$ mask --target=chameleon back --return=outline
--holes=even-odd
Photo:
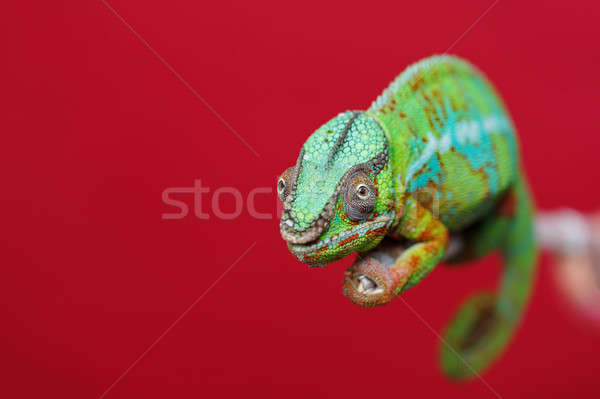
[[[395,178],[396,192],[416,195],[420,203],[437,213],[445,225],[452,231],[460,230],[491,210],[502,196],[515,182],[518,176],[518,151],[513,125],[505,107],[495,89],[480,71],[467,62],[453,56],[434,56],[413,64],[394,80],[391,84],[372,104],[367,113],[374,117],[383,128],[390,142],[390,157]]]

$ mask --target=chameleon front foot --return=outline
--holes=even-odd
[[[395,296],[398,291],[399,281],[403,280],[399,276],[397,271],[389,268],[373,257],[368,256],[357,259],[353,266],[346,271],[343,283],[343,289],[344,295],[357,305],[363,307],[370,307],[384,305],[390,302]]]

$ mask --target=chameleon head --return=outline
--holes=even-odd
[[[368,251],[381,241],[393,219],[392,202],[392,177],[388,162],[388,141],[380,125],[370,116],[363,112],[349,112],[339,114],[311,135],[301,150],[296,165],[284,171],[277,182],[277,191],[284,204],[280,226],[281,234],[293,255],[299,260],[312,266],[319,266],[339,260],[355,252]]]

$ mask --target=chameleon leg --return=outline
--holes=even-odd
[[[414,198],[407,201],[406,214],[393,236],[402,237],[413,242],[403,250],[398,246],[384,247],[358,256],[353,266],[347,270],[343,285],[344,294],[357,305],[366,307],[383,305],[389,302],[397,295],[416,284],[427,275],[444,256],[449,238],[448,230],[440,220],[434,216],[431,211],[419,205]]]
[[[471,378],[488,368],[502,353],[516,329],[528,300],[531,291],[536,260],[536,250],[532,222],[532,205],[522,176],[505,202],[480,225],[480,230],[468,244],[472,256],[480,256],[493,246],[500,245],[504,263],[503,275],[498,293],[479,293],[467,299],[445,332],[444,339],[447,345],[441,344],[441,367],[450,378],[463,379]]]

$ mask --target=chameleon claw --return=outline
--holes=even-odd
[[[359,292],[366,294],[376,293],[374,292],[380,290],[381,292],[381,290],[375,282],[366,276],[364,275],[360,275],[358,276],[359,282],[359,284],[357,288]]]
[[[361,274],[356,274],[358,275],[353,276],[351,280],[359,293],[367,295],[372,294],[377,294],[383,292],[383,289],[377,285],[377,283],[365,275]]]

